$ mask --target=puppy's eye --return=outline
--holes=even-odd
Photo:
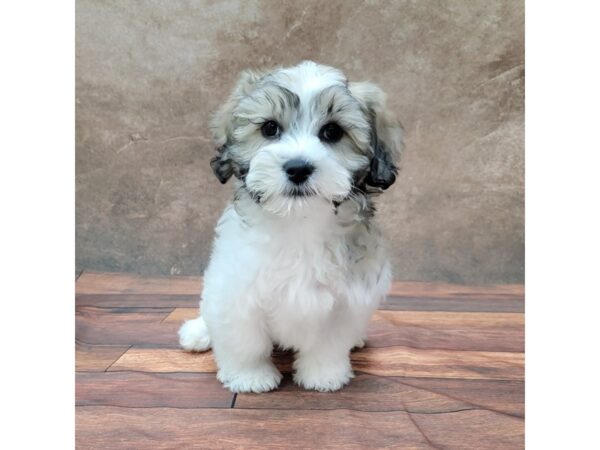
[[[276,137],[280,134],[281,130],[281,128],[279,124],[275,121],[271,120],[269,120],[262,125],[261,130],[262,135],[266,138],[272,138]]]
[[[343,136],[344,132],[342,128],[336,123],[332,122],[327,124],[323,126],[319,132],[319,139],[325,142],[330,143],[335,143],[341,140]]]

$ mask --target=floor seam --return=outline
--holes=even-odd
[[[166,315],[159,323],[163,323],[174,313],[177,308],[175,307],[171,309]]]
[[[134,345],[129,345],[127,349],[112,362],[104,371],[104,372],[108,372],[111,367]]]
[[[417,423],[412,416],[412,414],[407,409],[406,413],[407,412],[408,417],[411,422],[423,437],[426,441],[429,446],[434,449],[440,449],[440,448],[434,445],[421,428]]]
[[[509,413],[478,404],[472,402],[443,392],[439,392],[435,390],[415,385],[396,379],[396,377],[390,377],[375,375],[374,376],[387,379],[395,383],[398,383],[415,389],[419,389],[449,398],[453,400],[461,402],[474,407],[473,410],[479,410],[488,411],[503,415],[520,419],[524,419],[524,416]],[[415,414],[427,414],[425,413],[421,413],[412,411]],[[497,380],[500,381],[506,381],[504,380]],[[462,380],[461,378],[456,380]],[[513,380],[507,380],[510,381],[515,381]],[[411,412],[407,410],[407,412]]]

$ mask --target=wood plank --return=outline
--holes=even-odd
[[[484,410],[466,410],[452,413],[440,414],[411,414],[412,418],[435,448],[476,449],[488,449],[492,450],[507,449],[511,450],[524,448],[524,420]]]
[[[114,307],[123,306],[158,307],[162,306],[177,307],[194,307],[198,305],[202,283],[201,277],[184,277],[180,276],[158,277],[145,277],[131,274],[90,272],[85,271],[76,283],[76,296],[78,305]],[[495,285],[473,286],[442,283],[429,283],[396,281],[392,285],[388,298],[382,305],[381,309],[412,310],[519,312],[524,311],[524,285]]]
[[[524,327],[524,315],[517,313],[488,313],[466,312],[433,312],[411,311],[377,311],[374,316],[377,319],[385,320],[397,326],[426,326],[437,329],[476,328],[520,328]]]
[[[398,346],[377,348],[363,348],[352,353],[351,357],[354,370],[381,376],[395,376],[440,378],[522,380],[524,376],[524,357],[523,353],[466,351],[424,350]],[[168,348],[140,348],[132,347],[114,363],[110,370],[129,370],[153,372],[215,372],[216,368],[211,352],[197,353],[188,353],[181,350]],[[290,371],[290,354],[281,354],[273,359],[282,372]]]
[[[465,286],[440,283],[394,282],[390,295],[370,323],[368,346],[351,354],[357,376],[342,390],[335,393],[308,392],[294,385],[290,374],[293,355],[288,352],[274,352],[274,360],[285,375],[279,390],[268,394],[238,394],[232,410],[233,395],[216,380],[212,353],[189,354],[177,348],[177,330],[184,320],[197,317],[201,280],[197,277],[149,277],[84,272],[77,283],[76,318],[76,359],[77,444],[84,448],[162,448],[185,447],[219,448],[228,447],[261,448],[359,448],[370,447],[519,448],[523,446],[524,378],[524,294],[522,285]]]
[[[390,296],[417,298],[476,298],[489,299],[520,298],[524,298],[524,285],[520,284],[502,284],[472,285],[465,285],[440,282],[425,282],[393,281],[389,293]]]
[[[471,404],[447,396],[404,384],[398,381],[403,378],[381,377],[358,372],[352,382],[340,391],[332,393],[322,393],[314,391],[307,391],[293,383],[291,374],[286,374],[278,390],[267,395],[253,394],[238,394],[235,404],[235,408],[262,409],[291,409],[295,410],[314,409],[347,409],[378,412],[403,410],[408,412],[414,411],[439,412],[453,411],[459,409],[469,408]]]
[[[470,350],[512,352],[524,352],[524,315],[515,313],[470,313],[403,311],[377,311],[372,318],[368,331],[368,347],[378,347],[399,345],[425,349]],[[177,308],[163,321],[180,323],[198,316],[198,308]]]
[[[290,374],[286,374],[278,390],[265,395],[255,394],[237,394],[235,408],[264,409],[348,409],[366,411],[383,411],[402,410],[413,413],[425,413],[434,414],[473,408],[480,408],[517,417],[524,417],[524,381],[514,381],[441,379],[392,377],[381,377],[358,372],[352,382],[339,392],[331,393],[321,393],[313,391],[307,391],[294,384]]]
[[[104,372],[100,373],[77,373],[76,378],[76,405],[81,406],[159,407],[195,408],[208,407],[230,408],[234,395],[223,387],[213,374],[189,373],[174,373],[170,374],[127,372]]]
[[[89,272],[85,271],[76,282],[76,294],[142,294],[165,295],[199,295],[202,287],[201,277],[195,276],[175,276],[151,277],[132,274],[103,272]]]
[[[170,307],[157,308],[117,307],[113,307],[105,308],[89,306],[76,306],[75,312],[77,317],[92,321],[107,323],[128,322],[152,322],[159,323],[168,317],[175,309]]]
[[[156,346],[167,345],[173,347],[178,346],[178,340],[177,331],[179,327],[179,323],[161,323],[170,313],[173,309],[150,309],[146,310],[132,309],[109,309],[87,307],[76,307],[76,335],[79,340],[89,344],[112,345],[131,345],[135,344]]]
[[[482,408],[504,413],[518,417],[524,417],[525,413],[525,381],[507,380],[469,380],[425,378],[400,378],[396,380],[408,386],[416,387],[463,401]]]
[[[519,298],[495,299],[457,298],[419,298],[397,297],[390,296],[379,307],[383,310],[445,311],[524,313],[524,300]],[[78,293],[76,297],[76,305],[81,306],[114,307],[146,307],[197,308],[200,301],[200,294],[177,295],[165,294],[90,294]]]
[[[199,314],[200,310],[199,306],[194,308],[175,308],[172,313],[168,315],[164,322],[173,322],[182,323],[187,320],[195,319]]]
[[[130,345],[114,346],[89,345],[81,343],[76,343],[76,353],[75,358],[77,371],[94,371],[99,372],[104,371],[122,355],[124,354]]]
[[[316,411],[212,409],[126,408],[104,407],[77,407],[76,412],[76,444],[78,448],[126,449],[137,448],[169,449],[176,448],[192,448],[215,449],[229,448],[272,449],[291,448],[310,449],[402,448],[424,449],[431,448],[405,412],[370,413],[348,410]]]
[[[84,271],[77,281],[76,290],[78,294],[113,294],[125,293],[187,295],[200,294],[202,286],[202,279],[198,276],[174,276],[152,277],[133,274],[110,272],[94,272]],[[424,282],[394,281],[389,292],[390,296],[404,297],[443,298],[499,298],[522,298],[524,294],[524,286],[520,284],[505,284],[501,285],[493,284],[476,286],[437,282]]]
[[[116,361],[110,369],[112,371],[119,371],[128,370],[147,372],[183,372],[216,373],[217,369],[213,356],[212,351],[197,353],[186,352],[181,349],[165,348],[154,348],[132,347]],[[275,351],[273,354],[273,359],[278,368],[284,372],[291,372],[293,357],[290,352],[281,352]]]
[[[517,326],[524,327],[524,315],[517,313],[501,313],[457,312],[421,311],[392,311],[382,310],[375,313],[375,317],[379,316],[401,325],[412,325],[433,324],[439,327],[440,324],[445,324],[473,326],[507,326],[512,327]],[[199,313],[199,308],[175,308],[164,321],[177,321],[181,322],[196,318]]]
[[[110,369],[112,371],[121,371],[125,370],[130,371],[157,372],[216,372],[216,366],[213,359],[212,351],[200,353],[188,353],[180,349],[162,348],[149,348],[132,347],[115,362]]]
[[[380,305],[379,309],[384,310],[430,311],[483,312],[491,312],[524,313],[524,302],[523,298],[440,298],[418,297],[408,297],[388,296]]]
[[[352,362],[354,370],[382,376],[397,376],[439,378],[522,380],[524,376],[524,353],[438,350],[427,350],[398,346],[379,348],[364,348],[352,353]]]
[[[458,350],[504,352],[523,352],[525,335],[524,330],[524,315],[512,313],[475,313],[404,311],[377,311],[371,320],[368,331],[367,346],[372,347],[392,346],[397,345],[423,349]]]
[[[121,307],[130,308],[166,308],[189,307],[197,307],[199,303],[200,298],[199,294],[180,294],[176,295],[166,294],[76,294],[76,306],[90,306],[108,308],[117,308]]]

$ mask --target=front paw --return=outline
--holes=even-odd
[[[354,376],[349,359],[344,360],[336,363],[331,362],[321,363],[304,358],[300,358],[293,363],[295,368],[294,379],[295,383],[306,389],[316,390],[322,392],[330,392],[338,390],[347,384]]]
[[[270,361],[252,369],[227,370],[223,369],[219,370],[216,377],[229,389],[235,393],[240,393],[251,392],[258,393],[267,392],[277,388],[281,380],[282,376],[276,367]]]

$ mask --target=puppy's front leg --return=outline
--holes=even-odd
[[[269,391],[277,388],[282,378],[281,374],[272,362],[270,357],[273,345],[270,339],[266,334],[263,327],[254,320],[247,318],[240,318],[233,324],[218,327],[215,331],[213,336],[213,348],[216,361],[219,368],[217,378],[228,388],[233,392],[253,392],[257,393]]]
[[[341,388],[349,382],[354,376],[351,365],[350,358],[350,350],[352,346],[345,337],[337,340],[328,333],[323,340],[318,341],[315,345],[310,348],[300,349],[294,362],[294,381],[299,385],[307,389],[312,389],[323,392],[335,391]]]

